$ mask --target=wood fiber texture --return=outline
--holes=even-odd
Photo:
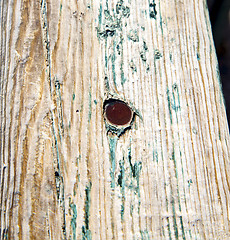
[[[1,52],[0,93],[1,130],[0,144],[0,239],[49,239],[126,240],[196,239],[230,239],[230,165],[229,134],[217,63],[206,2],[202,0],[94,0],[43,0],[39,1],[19,0],[1,0],[0,5],[1,16],[0,35]],[[109,98],[120,99],[128,104],[135,114],[131,128],[118,134],[105,122],[103,109],[104,101]]]

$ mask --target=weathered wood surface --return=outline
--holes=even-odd
[[[185,0],[181,1],[163,0],[136,1],[132,0],[108,1],[45,0],[41,1],[15,0],[1,0],[1,84],[0,107],[1,111],[0,214],[1,222],[0,231],[1,239],[147,239],[230,239],[230,188],[229,133],[219,78],[218,68],[206,3],[202,0]],[[108,93],[126,101],[138,111],[142,117],[136,116],[133,126],[120,137],[107,132],[103,116],[103,102]]]

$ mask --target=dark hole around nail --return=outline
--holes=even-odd
[[[106,119],[112,124],[116,125],[121,126],[125,125],[131,122],[133,114],[132,115],[132,111],[128,105],[124,102],[119,100],[114,99],[110,99],[106,101],[104,106],[105,106],[104,110]]]

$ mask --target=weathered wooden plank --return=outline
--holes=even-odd
[[[215,51],[212,38],[206,2],[201,0],[170,1],[138,1],[130,0],[66,1],[56,0],[26,1],[2,0],[1,5],[1,117],[0,216],[1,220],[0,231],[1,239],[230,239],[230,218],[229,179],[230,167],[229,156],[229,134]],[[131,128],[124,131],[120,128],[113,127],[104,118],[105,101],[112,98],[124,101],[135,112]]]

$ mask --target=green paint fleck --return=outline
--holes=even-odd
[[[198,62],[200,59],[200,55],[201,54],[197,53],[197,58]]]
[[[117,14],[127,18],[130,16],[130,8],[126,6],[123,5],[123,0],[120,0],[116,5],[116,12]]]
[[[172,92],[173,98],[172,109],[177,112],[179,109],[180,111],[180,102],[179,93],[178,86],[175,82],[172,87]]]
[[[80,174],[77,175],[78,181],[78,182],[82,181],[80,179]]]
[[[61,91],[61,85],[57,77],[54,78],[55,82],[56,96],[57,107],[58,115],[58,133],[61,141],[62,141],[62,137],[64,133],[64,129],[63,112],[62,104]]]
[[[158,51],[160,50],[155,50],[154,57],[157,61],[158,60],[162,57],[162,54]]]
[[[154,0],[151,1],[153,2],[149,3],[149,14],[150,18],[152,18],[156,19],[157,12],[156,9],[156,5]]]
[[[192,131],[193,133],[197,135],[197,133],[198,133],[196,128],[194,127],[193,126]]]
[[[149,235],[148,230],[143,230],[145,231],[140,231],[141,235],[141,240],[150,240],[150,239]]]
[[[171,200],[172,205],[173,215],[173,226],[176,239],[178,239],[178,229],[176,220],[175,205],[174,199],[172,196],[172,202]]]
[[[116,156],[115,156],[117,140],[119,138],[116,136],[112,136],[114,137],[109,137],[109,141],[110,153],[111,169],[110,171],[111,181],[111,188],[115,188],[115,176],[116,160]]]
[[[171,230],[170,225],[169,218],[167,218],[168,224],[167,223],[168,227],[169,239],[172,240],[171,234]]]
[[[132,71],[132,73],[137,72],[137,68],[136,65],[135,65],[133,60],[131,60],[130,65],[130,67]]]
[[[143,49],[146,51],[148,51],[148,47],[145,41],[143,41]]]
[[[74,102],[75,99],[75,94],[73,92],[73,97],[72,98]]]
[[[76,158],[76,163],[78,167],[79,164],[80,159],[81,161],[81,155],[80,155]]]
[[[128,39],[134,42],[139,42],[139,38],[137,30],[130,30],[128,34],[127,35]]]
[[[99,16],[98,17],[99,26],[101,29],[102,17],[102,4],[100,4]]]
[[[193,183],[192,179],[190,179],[186,182],[188,182],[188,186],[190,189],[191,184]]]
[[[145,64],[147,60],[146,53],[147,51],[148,53],[148,47],[145,41],[143,41],[143,48],[140,53],[140,54],[141,59],[144,63]]]
[[[153,161],[156,161],[158,164],[158,154],[157,150],[153,150]]]
[[[150,69],[149,65],[148,64],[146,68],[146,74]]]
[[[170,97],[169,93],[170,95],[169,89],[167,89],[167,93],[168,105],[170,117],[171,125],[172,123],[172,118],[171,105]]]
[[[124,59],[123,54],[123,37],[121,36],[120,44],[121,46],[121,63],[120,67],[121,73],[121,83],[123,86],[126,81],[125,77],[124,76],[124,71],[123,66],[124,62],[123,64]]]
[[[96,106],[97,104],[97,100],[95,98],[94,103]]]
[[[59,11],[60,15],[62,11],[62,4],[60,4],[60,13]]]
[[[105,10],[104,12],[105,18],[105,24],[103,24],[103,28],[99,27],[95,28],[97,29],[97,35],[99,39],[106,39],[115,35],[116,31],[119,29],[121,29],[121,23],[120,19],[111,16],[109,10]]]
[[[123,160],[119,162],[120,169],[120,173],[118,177],[118,184],[121,188],[122,199],[121,210],[121,220],[123,221],[125,206],[125,174],[124,161],[124,157]]]
[[[118,55],[122,54],[121,53],[120,46],[119,43],[116,48],[117,48]]]
[[[146,62],[147,60],[146,56],[146,52],[142,50],[140,53],[140,56],[143,62]]]
[[[133,216],[134,207],[133,204],[131,204],[130,209],[130,215]]]
[[[73,240],[76,240],[76,229],[77,223],[76,225],[77,213],[77,209],[75,204],[74,203],[70,203],[70,207],[72,211],[71,228],[72,226],[73,236]]]
[[[116,13],[113,13],[113,17],[111,14],[109,10],[108,9],[104,10],[104,23],[102,28],[102,8],[100,5],[99,16],[99,26],[95,29],[97,29],[97,35],[99,39],[106,39],[106,38],[114,36],[116,34],[117,30],[121,30],[122,28],[122,21],[121,23],[122,17],[128,18],[130,15],[130,11],[129,7],[125,6],[123,6],[123,1],[119,1],[116,5]]]
[[[183,223],[182,216],[180,216],[180,221],[181,225],[182,235],[183,240],[187,239],[185,237],[185,235]]]
[[[113,41],[113,53],[111,58],[112,66],[112,71],[113,75],[112,73],[113,79],[113,80],[115,88],[117,87],[116,82],[116,71],[115,66],[116,54],[115,56],[116,50],[116,43],[117,42]]]
[[[86,187],[85,192],[86,193],[85,204],[84,209],[85,213],[85,217],[84,215],[85,219],[84,221],[85,225],[83,226],[82,227],[82,240],[90,240],[92,239],[91,234],[91,232],[89,228],[89,223],[90,211],[91,197],[90,195],[92,183],[90,182],[88,186]]]
[[[161,11],[159,16],[160,20],[160,24],[162,35],[164,35],[163,32],[163,22],[161,14]],[[159,0],[159,11],[161,9],[160,2]]]
[[[173,109],[176,113],[177,112],[181,109],[180,106],[180,100],[178,87],[176,83],[174,85],[173,83],[172,90],[172,99],[171,101],[170,92],[168,88],[167,90],[168,106],[170,115],[171,125],[172,123],[172,111]],[[176,114],[176,118],[178,122],[177,116]]]
[[[134,189],[135,193],[137,193],[138,197],[139,204],[138,211],[140,210],[140,205],[141,201],[140,194],[140,187],[139,182],[140,184],[139,178],[140,180],[140,174],[142,167],[142,163],[140,162],[135,162],[134,165],[132,163],[131,158],[132,160],[131,155],[131,148],[129,148],[128,153],[128,160],[130,165],[131,175],[136,181],[136,188],[133,184],[133,183],[132,181],[129,187],[130,189]]]
[[[105,87],[108,92],[110,91],[109,81],[107,76],[106,75],[104,80],[105,84]]]

